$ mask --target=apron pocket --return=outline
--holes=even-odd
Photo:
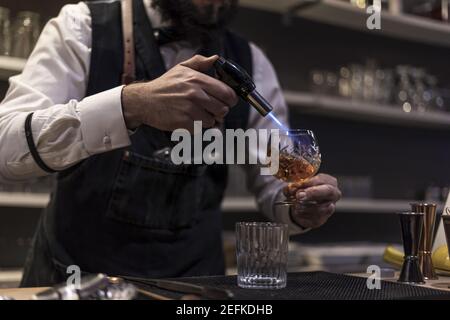
[[[123,157],[113,190],[107,213],[109,218],[137,226],[155,229],[177,229],[190,227],[199,218],[202,177],[206,166],[190,165],[175,165],[168,160],[156,157],[146,157],[130,151],[125,151]]]

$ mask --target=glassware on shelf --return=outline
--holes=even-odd
[[[395,85],[394,80],[394,74],[392,70],[388,69],[377,69],[375,74],[374,97],[375,102],[385,105],[390,104],[392,100],[393,89]]]
[[[450,0],[417,0],[415,1],[404,1],[404,9],[405,13],[406,13],[422,17],[440,21],[449,22],[449,8]]]
[[[445,111],[444,105],[443,104],[443,100],[437,87],[437,82],[438,82],[436,77],[431,75],[426,75],[424,79],[424,82],[427,88],[427,89],[424,93],[424,100],[428,105],[430,109],[434,109],[438,111]]]
[[[13,26],[12,56],[23,58],[28,58],[32,51],[38,39],[40,32],[40,15],[37,13],[29,11],[23,11],[18,13]]]
[[[377,68],[376,63],[373,59],[369,59],[366,64],[364,68],[363,75],[363,99],[366,101],[374,101],[375,93],[375,80]]]
[[[396,72],[398,79],[396,99],[397,104],[401,106],[402,110],[407,113],[413,111],[413,102],[414,90],[410,75],[410,66],[401,65],[396,67]]]
[[[10,19],[10,10],[6,8],[2,7],[0,7],[0,55],[9,55],[11,50],[11,40]]]
[[[426,90],[424,81],[425,75],[425,70],[418,68],[411,68],[411,74],[413,81],[414,86],[414,90],[412,102],[418,112],[425,112],[429,106],[426,100]]]
[[[365,65],[355,64],[344,65],[338,68],[338,72],[336,73],[325,70],[314,69],[310,74],[311,88],[312,92],[319,95],[325,95],[338,96],[356,101],[361,101],[381,105],[391,105],[394,107],[399,106],[405,113],[416,112],[440,111],[445,112],[450,111],[450,90],[446,90],[438,87],[438,78],[422,68],[408,65],[397,65],[395,69],[381,68],[375,60],[369,58]]]
[[[321,70],[312,70],[310,73],[310,79],[311,91],[316,94],[324,94],[325,80],[325,72]]]
[[[344,66],[339,69],[338,94],[343,97],[350,98],[352,93],[351,88],[351,73],[349,68],[345,66]]]
[[[442,20],[448,23],[450,22],[449,14],[450,10],[450,0],[442,0],[441,5],[441,14]]]
[[[310,77],[311,91],[317,94],[326,95],[334,95],[338,94],[338,77],[336,73],[328,71],[318,70],[312,70],[310,73]]]
[[[338,78],[335,72],[326,72],[325,75],[325,91],[327,95],[336,95],[338,90]]]
[[[364,69],[362,65],[356,64],[352,64],[351,66],[350,64],[351,80],[351,97],[353,100],[357,100],[359,101],[363,100],[364,94],[364,88],[363,84],[364,78]]]

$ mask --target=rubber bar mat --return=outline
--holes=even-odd
[[[388,300],[411,299],[450,299],[450,292],[416,286],[385,281],[381,281],[381,289],[368,289],[367,284],[367,279],[360,277],[324,272],[303,272],[301,273],[290,273],[288,276],[287,287],[283,289],[270,290],[252,289],[243,289],[238,287],[236,283],[236,276],[218,276],[183,278],[178,278],[173,280],[191,283],[201,285],[213,286],[231,290],[234,294],[234,299],[239,300]],[[179,299],[185,294],[160,289],[150,285],[130,281],[140,288],[151,292],[160,295],[174,299]]]

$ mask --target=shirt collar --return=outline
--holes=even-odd
[[[170,26],[170,21],[164,21],[163,23],[161,15],[156,9],[152,7],[152,0],[143,0],[147,15],[151,23],[153,28],[159,28],[166,27]],[[169,43],[169,47],[171,47],[174,49],[179,50],[184,48],[188,48],[198,52],[199,48],[200,47],[192,47],[192,46],[189,42],[185,41],[178,41],[170,44]]]
[[[168,21],[163,22],[161,16],[161,15],[157,10],[152,7],[152,0],[143,0],[146,11],[149,18],[153,27],[153,28],[157,28],[166,27],[170,25],[170,22]]]

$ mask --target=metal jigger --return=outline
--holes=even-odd
[[[423,226],[424,213],[407,212],[403,212],[399,213],[404,250],[405,254],[402,269],[398,281],[403,283],[414,284],[421,284],[425,282],[419,266],[418,252]]]
[[[432,250],[433,242],[434,230],[436,219],[436,204],[418,203],[412,203],[411,206],[412,211],[416,213],[424,213],[422,235],[419,247],[419,265],[425,280],[438,279],[437,275],[436,275],[432,260]]]

